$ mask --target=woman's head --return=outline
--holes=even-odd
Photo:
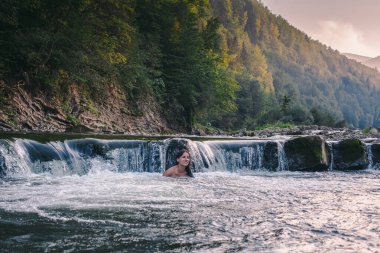
[[[183,166],[188,167],[190,165],[191,157],[189,151],[185,149],[183,149],[179,151],[176,156],[176,161],[177,165],[185,165]]]
[[[176,156],[176,164],[179,165],[184,166],[187,172],[188,176],[193,177],[193,175],[190,168],[191,164],[191,158],[190,153],[187,149],[183,149],[179,151]]]

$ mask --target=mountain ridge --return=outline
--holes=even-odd
[[[356,54],[348,53],[344,53],[342,54],[346,56],[350,59],[356,60],[357,61],[369,67],[374,68],[376,68],[379,72],[380,68],[380,56],[374,57],[369,57]]]

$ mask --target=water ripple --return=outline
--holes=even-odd
[[[343,173],[338,172],[318,173],[297,173],[285,172],[275,173],[261,172],[238,174],[222,172],[198,173],[196,178],[166,178],[154,173],[113,173],[109,171],[102,171],[82,176],[71,176],[57,177],[43,174],[35,175],[25,178],[3,180],[0,185],[0,246],[4,252],[23,251],[27,248],[31,251],[112,251],[155,252],[159,251],[178,252],[189,251],[198,252],[379,252],[380,220],[380,176],[379,172]]]

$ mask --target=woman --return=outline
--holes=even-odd
[[[193,177],[193,175],[190,168],[191,160],[190,154],[188,150],[184,149],[182,149],[177,153],[176,158],[176,165],[170,168],[163,173],[163,176],[172,177],[181,177],[186,176]]]

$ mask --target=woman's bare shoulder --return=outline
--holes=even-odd
[[[175,174],[176,172],[176,166],[174,166],[166,170],[163,174],[163,176],[171,176]]]

